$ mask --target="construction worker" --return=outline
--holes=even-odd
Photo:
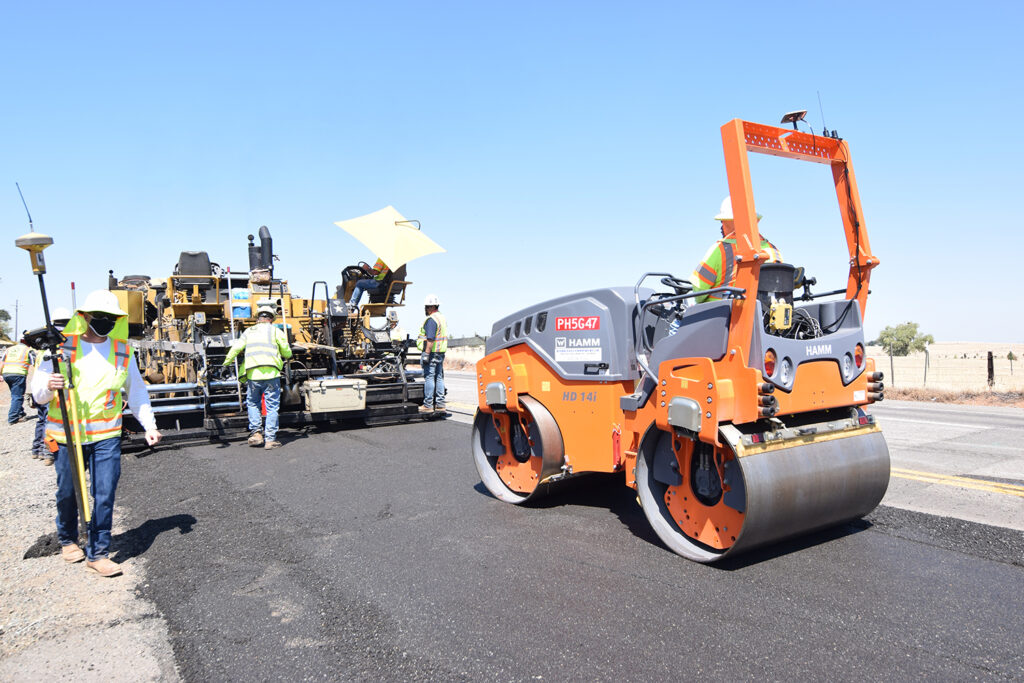
[[[448,326],[445,318],[439,311],[439,298],[433,294],[427,294],[424,303],[426,318],[417,337],[417,347],[421,352],[421,362],[424,372],[424,403],[419,409],[420,413],[445,413],[445,392],[443,369],[444,358],[448,343]]]
[[[387,325],[391,341],[396,342],[400,342],[406,339],[406,334],[404,330],[399,324],[397,311],[393,309],[389,309],[386,314]]]
[[[285,360],[293,356],[285,332],[273,324],[276,314],[275,305],[268,301],[258,304],[257,324],[249,328],[233,343],[224,361],[223,366],[231,365],[235,358],[244,350],[244,371],[247,385],[246,400],[250,433],[248,444],[253,447],[263,446],[267,450],[278,448],[282,445],[276,438],[278,429],[281,388],[280,374]],[[265,433],[262,427],[261,398],[266,402],[266,420]]]
[[[692,275],[693,293],[719,287],[732,285],[736,274],[735,263],[735,230],[732,207],[731,197],[727,196],[721,204],[719,214],[713,218],[721,222],[722,238],[711,247],[702,261]],[[781,252],[762,235],[759,249],[768,253],[767,262],[782,262]],[[718,300],[723,297],[712,295],[704,295],[694,298],[697,303]],[[763,217],[757,213],[758,222]]]
[[[37,403],[32,399],[37,411],[37,420],[32,447],[32,457],[43,461],[44,465],[51,466],[55,463],[54,452],[47,446],[46,429],[49,402]],[[53,311],[52,323],[58,331],[63,331],[73,313],[67,308],[59,307]],[[48,356],[41,347],[36,352],[35,370],[38,371]],[[55,445],[56,441],[49,441]]]
[[[385,280],[390,272],[389,267],[379,257],[372,268],[367,267],[366,264],[362,264],[364,272],[369,276],[365,279],[359,279],[356,284],[349,302],[349,306],[350,310],[355,310],[358,306],[360,298],[364,292],[374,292],[381,288],[385,284]]]
[[[0,373],[10,389],[10,405],[8,415],[8,424],[14,424],[27,417],[24,407],[24,397],[29,367],[34,361],[34,353],[28,345],[24,336],[18,342],[7,348],[3,361],[0,365]]]
[[[122,389],[126,392],[129,408],[144,429],[147,444],[154,446],[163,438],[157,428],[147,389],[127,341],[128,329],[127,314],[121,309],[114,294],[104,289],[89,294],[64,328],[63,358],[69,363],[74,387],[67,398],[73,402],[77,412],[64,416],[54,392],[66,387],[65,378],[54,366],[54,360],[45,361],[33,377],[32,393],[36,403],[49,403],[46,434],[58,443],[56,462],[57,480],[57,533],[63,559],[71,564],[87,557],[86,568],[105,577],[122,574],[121,567],[108,558],[116,489],[121,470]],[[85,554],[78,545],[78,511],[69,452],[63,424],[65,416],[79,440],[90,475],[91,492],[94,503]],[[62,370],[67,371],[66,362],[61,362]]]

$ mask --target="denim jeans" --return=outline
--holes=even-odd
[[[83,459],[90,472],[89,483],[93,501],[92,518],[88,526],[88,539],[85,550],[88,559],[93,560],[107,556],[110,551],[112,519],[116,487],[121,473],[121,455],[120,436],[82,445]],[[57,474],[57,512],[56,521],[58,540],[62,546],[78,542],[78,509],[68,447],[60,443],[55,462]]]
[[[372,279],[361,279],[357,281],[351,298],[349,304],[353,307],[357,306],[361,297],[364,292],[374,292],[378,290],[384,282]]]
[[[49,456],[50,454],[45,444],[45,430],[49,404],[45,404],[37,408],[37,422],[35,426],[34,437],[32,447],[32,452],[34,455]]]
[[[5,374],[3,377],[5,383],[7,383],[10,391],[10,406],[8,416],[8,422],[12,424],[18,420],[26,414],[24,410],[24,397],[27,375]]]
[[[279,377],[263,380],[248,379],[246,400],[250,432],[263,431],[266,442],[274,441],[278,430],[278,416],[280,404],[281,388],[281,381]],[[266,407],[266,429],[261,431],[261,397],[265,397]]]
[[[445,389],[443,371],[444,353],[435,353],[429,354],[429,360],[423,365],[424,375],[424,407],[433,408],[445,407]]]

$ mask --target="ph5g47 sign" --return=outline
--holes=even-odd
[[[566,317],[556,317],[555,322],[555,327],[556,331],[587,331],[600,329],[600,316],[568,316]]]

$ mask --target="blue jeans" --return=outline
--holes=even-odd
[[[264,431],[265,442],[274,441],[278,430],[278,416],[280,405],[281,385],[280,376],[271,379],[261,380],[248,379],[246,400],[250,432]],[[261,430],[261,397],[265,397],[266,407],[266,430]]]
[[[42,456],[49,456],[50,454],[45,444],[45,430],[49,404],[45,404],[37,407],[37,422],[35,426],[34,437],[32,447],[32,454]]]
[[[8,384],[10,391],[10,399],[11,401],[8,416],[8,422],[12,424],[26,415],[23,404],[27,375],[5,374],[3,376],[4,382]]]
[[[376,292],[383,284],[383,280],[380,281],[372,279],[359,279],[356,283],[349,305],[353,307],[357,306],[361,297],[364,292]]]
[[[431,408],[439,408],[445,406],[445,389],[443,371],[444,353],[430,353],[427,362],[423,365],[424,375],[424,406]]]
[[[88,560],[106,557],[110,549],[112,520],[116,488],[121,472],[121,453],[120,436],[82,445],[83,458],[90,473],[89,483],[93,502],[92,518],[88,526],[88,539],[85,550]],[[57,477],[57,512],[56,521],[58,540],[62,547],[78,541],[78,508],[75,493],[73,476],[68,448],[65,444],[60,444],[55,462]]]

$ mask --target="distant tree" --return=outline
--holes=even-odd
[[[884,328],[880,333],[875,343],[885,348],[894,356],[905,356],[914,351],[921,351],[925,349],[927,344],[934,343],[933,335],[925,335],[918,332],[919,324],[911,322]]]
[[[0,309],[0,332],[10,337],[11,333],[10,324],[11,316],[9,312],[4,309]]]
[[[1010,372],[1012,376],[1013,370],[1013,361],[1018,360],[1012,350],[1008,352],[1007,357],[1010,363]]]

